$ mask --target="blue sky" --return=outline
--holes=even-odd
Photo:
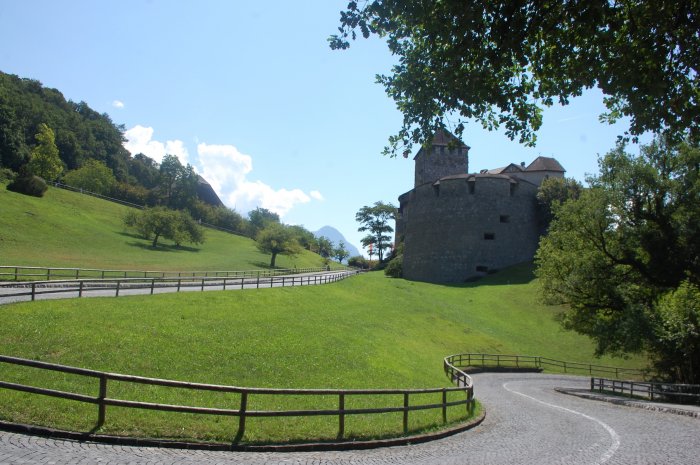
[[[380,200],[397,204],[397,197],[413,187],[413,160],[380,155],[388,138],[400,128],[401,115],[374,79],[376,74],[388,72],[395,60],[380,39],[358,40],[346,51],[330,51],[326,38],[335,32],[347,0],[270,1],[266,2],[230,1],[122,0],[116,1],[74,0],[0,0],[0,71],[42,81],[45,86],[56,88],[73,101],[82,101],[126,127],[127,148],[134,153],[142,152],[158,160],[166,153],[177,155],[207,179],[227,205],[244,214],[258,205],[278,212],[286,224],[301,224],[312,231],[328,224],[338,229],[359,249],[361,236],[354,218],[360,208]],[[474,123],[467,127],[463,141],[470,146],[470,171],[530,161],[539,155],[556,157],[571,176],[580,180],[597,170],[597,156],[609,151],[626,126],[599,124],[598,115],[604,111],[601,94],[592,89],[567,106],[547,109],[536,148],[527,148],[506,138],[501,132],[487,132]]]

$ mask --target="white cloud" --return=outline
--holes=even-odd
[[[202,176],[209,182],[225,204],[245,213],[257,207],[266,208],[278,214],[282,217],[296,205],[310,202],[312,199],[321,200],[323,196],[317,191],[313,191],[308,195],[300,189],[275,189],[261,181],[251,181],[246,178],[252,170],[252,158],[248,155],[240,153],[234,145],[209,145],[201,142],[197,147]]]
[[[123,146],[133,155],[142,153],[159,163],[161,162],[165,154],[176,155],[183,165],[190,163],[188,152],[183,142],[179,140],[171,140],[164,143],[153,139],[153,135],[154,131],[152,127],[146,127],[138,125],[124,132],[125,139],[127,139]]]
[[[122,101],[118,100],[114,100],[112,103],[112,106],[116,108],[121,109],[125,107],[125,105]]]

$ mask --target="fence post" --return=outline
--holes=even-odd
[[[118,297],[119,295],[120,285],[121,281],[118,280],[117,283],[115,297]]]
[[[591,376],[590,386],[590,390],[593,391],[594,391],[594,380],[596,380],[592,377]]]
[[[107,377],[103,373],[100,377],[99,391],[98,400],[99,398],[98,409],[98,417],[97,426],[98,428],[102,427],[105,421],[106,407],[104,401],[106,397],[107,389]]]
[[[33,301],[35,300],[36,288],[36,284],[34,281],[32,284],[31,301]]]
[[[205,278],[202,278],[201,287],[201,291],[204,291],[205,283]]]
[[[239,425],[238,432],[236,436],[236,442],[240,441],[243,437],[245,432],[246,414],[247,404],[247,399],[248,393],[244,391],[241,394],[241,399],[239,413]]]
[[[405,435],[408,431],[408,415],[409,409],[408,411],[409,403],[409,393],[405,391],[404,396],[404,400],[403,421],[403,430]]]
[[[631,382],[630,385],[630,398],[632,398],[634,394],[634,382]]]
[[[18,279],[18,267],[15,267],[15,281],[19,280]]]
[[[223,282],[223,289],[225,292],[226,288],[226,279],[228,278],[224,277]]]
[[[260,280],[260,276],[258,271],[258,275],[256,279],[256,288],[260,289],[259,288]]]
[[[75,279],[78,279],[79,277],[79,270],[77,267],[76,270]]]
[[[153,295],[154,293],[155,278],[152,278],[151,288],[150,290],[150,294]]]
[[[344,435],[345,423],[344,421],[345,417],[345,397],[344,393],[339,393],[339,424],[338,439],[342,439]]]
[[[78,297],[82,297],[83,290],[83,286],[84,282],[82,281],[80,281],[79,286],[79,293]]]
[[[47,280],[50,280],[51,268],[47,268]]]
[[[442,411],[443,423],[447,423],[447,393],[446,388],[443,388],[442,393]]]
[[[177,285],[177,292],[180,292],[181,284],[181,280],[182,279],[178,278]]]

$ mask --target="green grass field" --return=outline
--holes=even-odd
[[[459,352],[512,353],[548,356],[556,359],[639,367],[643,362],[638,359],[626,360],[594,359],[592,343],[582,337],[562,330],[556,320],[557,309],[539,304],[528,266],[520,266],[471,284],[446,286],[389,279],[378,273],[365,274],[332,285],[291,288],[37,302],[2,306],[4,323],[0,331],[0,353],[100,370],[197,382],[244,386],[306,388],[418,388],[451,386],[442,371],[442,357]],[[236,432],[236,419],[134,411],[108,407],[107,421],[101,432],[118,434],[231,441]],[[51,425],[88,431],[95,423],[95,407],[0,390],[0,419]],[[336,417],[291,420],[250,419],[245,442],[334,438],[337,431]],[[238,398],[147,387],[138,392],[138,400],[236,408]],[[346,429],[349,437],[401,435],[401,414],[348,418]],[[95,395],[95,383],[85,386],[70,376],[50,376],[51,380],[32,369],[3,368],[4,376],[18,382],[41,382],[58,389],[69,388]],[[322,407],[297,398],[281,404],[258,398],[250,408],[300,408]],[[440,412],[411,416],[411,430],[440,426]],[[132,386],[115,386],[109,394],[134,399],[137,394]],[[335,408],[338,399],[329,398],[327,408]],[[450,416],[451,421],[465,417],[458,411]]]
[[[252,239],[209,229],[205,230],[206,242],[201,245],[176,248],[168,241],[163,241],[164,247],[151,248],[150,243],[125,229],[122,220],[129,207],[56,188],[50,188],[42,199],[6,191],[4,184],[0,185],[0,265],[72,267],[111,269],[162,270],[243,270],[267,268],[271,257],[259,252]],[[318,255],[305,251],[296,257],[278,256],[277,267],[284,268],[321,266],[321,259]]]
[[[562,360],[635,367],[643,366],[644,360],[595,360],[590,340],[562,330],[556,320],[559,309],[539,304],[530,266],[519,266],[466,285],[437,285],[386,278],[382,273],[370,273],[325,286],[28,302],[1,306],[0,354],[112,372],[195,382],[253,387],[302,388],[419,388],[452,386],[442,372],[442,358],[460,352],[506,353],[544,356]],[[264,267],[270,258],[258,252],[251,239],[208,230],[206,243],[200,247],[151,249],[149,242],[127,233],[121,224],[126,207],[53,188],[41,200],[0,189],[0,264],[150,270],[237,270]],[[237,433],[237,418],[157,412],[108,407],[107,420],[100,433],[231,442]],[[0,419],[81,431],[90,431],[96,422],[96,406],[5,390],[0,390]],[[249,419],[244,442],[293,441],[307,439],[334,439],[337,433],[337,417],[317,417],[298,419]],[[208,407],[237,408],[240,398],[232,394],[194,393],[184,390],[110,383],[108,397]],[[81,378],[0,364],[2,380],[97,395],[97,384]],[[346,436],[359,438],[402,435],[402,415],[353,416],[346,419]],[[274,398],[252,397],[248,409],[280,409],[337,408],[338,399]],[[410,431],[442,427],[440,410],[410,414]],[[305,253],[293,259],[279,257],[281,267],[320,266],[318,255]],[[346,407],[377,407],[376,400],[347,399]],[[450,410],[449,422],[465,419],[464,410]],[[439,403],[431,397],[419,403]],[[392,399],[393,406],[401,405],[401,399]]]

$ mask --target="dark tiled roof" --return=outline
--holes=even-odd
[[[566,171],[562,166],[556,159],[548,157],[538,156],[524,171],[549,171],[564,172]]]

